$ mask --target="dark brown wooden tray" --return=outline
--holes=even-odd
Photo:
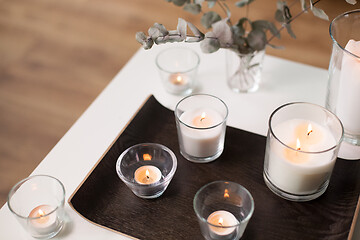
[[[193,198],[198,189],[207,183],[217,180],[225,180],[239,183],[247,188],[251,193],[255,201],[255,210],[242,239],[347,239],[349,234],[357,203],[360,190],[360,161],[346,161],[338,158],[328,190],[319,198],[310,202],[300,203],[288,201],[274,195],[266,186],[263,179],[263,166],[266,138],[261,136],[227,126],[225,149],[221,157],[212,163],[202,164],[191,163],[183,158],[179,152],[174,113],[161,105],[151,96],[128,125],[69,199],[69,203],[73,209],[89,221],[106,228],[140,239],[202,239],[198,223],[193,208]],[[178,161],[178,167],[174,177],[168,188],[162,196],[153,200],[146,200],[136,197],[117,176],[115,166],[118,156],[127,148],[135,144],[149,142],[165,144],[176,154]]]

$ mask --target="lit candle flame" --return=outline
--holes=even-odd
[[[39,217],[43,217],[45,214],[40,208],[38,211],[38,213]]]
[[[218,223],[221,227],[223,224],[223,219],[224,218],[220,217]]]
[[[308,131],[307,135],[309,136],[311,132],[312,133],[313,132],[312,127],[312,126],[310,123],[308,126]]]
[[[146,161],[150,161],[152,158],[153,157],[149,154],[143,154],[143,159]]]
[[[229,196],[228,189],[225,189],[224,194],[224,198],[229,198]]]
[[[147,168],[145,173],[147,180],[151,179],[150,178],[150,173],[148,169]]]
[[[182,77],[178,75],[176,78],[176,81],[179,83],[183,82],[182,81]]]
[[[301,146],[299,138],[297,138],[296,149],[297,150],[301,150]]]
[[[200,121],[204,120],[206,116],[206,113],[204,111],[201,115]]]

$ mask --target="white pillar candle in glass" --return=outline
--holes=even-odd
[[[348,52],[344,52],[342,60],[341,71],[338,92],[338,97],[336,109],[337,116],[339,117],[343,124],[347,132],[353,135],[360,135],[360,70],[360,41],[355,41],[351,39],[347,44],[345,48]],[[357,58],[350,54],[354,54],[359,57]]]
[[[175,109],[175,115],[177,127],[177,130],[181,154],[190,161],[203,163],[212,161],[218,158],[221,154],[224,148],[224,144],[226,125],[226,121],[228,113],[227,107],[223,101],[216,97],[204,94],[198,94],[186,97],[178,103]]]
[[[328,185],[338,152],[340,143],[343,137],[343,128],[339,119],[332,113],[320,106],[309,103],[290,103],[282,106],[275,110],[270,117],[265,156],[264,169],[264,178],[267,185],[274,193],[286,199],[297,201],[306,201],[314,199],[322,195],[325,191]]]
[[[221,115],[217,112],[211,109],[196,109],[192,110],[189,110],[185,112],[180,116],[180,120],[188,126],[182,127],[181,136],[182,134],[184,151],[188,154],[197,158],[213,156],[219,151],[219,149],[221,138],[221,128],[216,128],[205,130],[206,128],[210,128],[221,123],[222,119]],[[199,131],[199,128],[206,131]]]

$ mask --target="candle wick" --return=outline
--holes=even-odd
[[[310,133],[314,132],[311,130],[307,133],[308,137],[310,134]]]

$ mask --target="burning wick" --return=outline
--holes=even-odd
[[[177,83],[181,83],[182,79],[181,76],[177,76],[176,79]]]
[[[225,189],[224,194],[224,198],[229,198],[230,197],[228,191],[228,189]]]
[[[296,149],[297,150],[301,150],[300,140],[297,138]]]
[[[220,226],[223,226],[223,218],[220,217],[218,223]]]
[[[312,126],[310,123],[308,126],[308,131],[307,135],[309,136],[311,132],[312,133],[313,132],[312,127]]]
[[[38,213],[39,217],[43,217],[45,214],[40,208],[38,211]]]
[[[146,179],[149,180],[150,178],[149,174],[150,176],[149,170],[146,170],[145,176],[146,174]]]
[[[205,119],[206,115],[206,113],[204,111],[201,115],[200,121],[203,121]]]

